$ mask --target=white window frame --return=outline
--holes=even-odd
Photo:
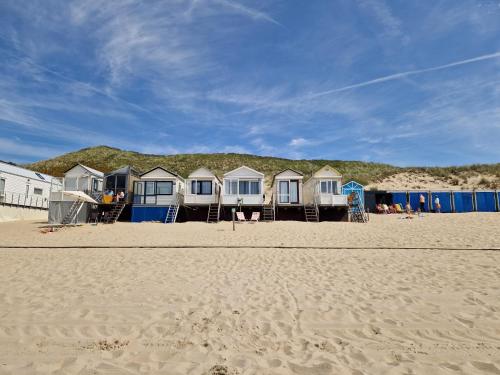
[[[338,190],[339,185],[338,181],[334,180],[320,180],[319,185],[319,193],[322,194],[338,195],[337,188]],[[322,184],[325,183],[327,184],[326,189],[328,191],[324,192],[322,190]],[[335,188],[334,190],[334,186],[335,184]]]

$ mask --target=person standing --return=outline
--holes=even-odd
[[[434,202],[435,210],[436,213],[440,213],[441,207],[439,197],[436,197]]]
[[[420,211],[423,212],[425,211],[425,196],[422,194],[421,193],[419,198],[420,204]]]

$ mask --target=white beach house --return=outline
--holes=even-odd
[[[314,204],[320,206],[348,206],[347,195],[342,194],[342,175],[336,170],[330,166],[326,165],[313,174],[311,178],[304,183],[303,196],[305,204]]]
[[[228,206],[236,206],[240,205],[247,206],[260,206],[264,204],[264,174],[246,166],[242,166],[225,174],[224,173],[223,185],[222,204]]]
[[[191,173],[186,180],[186,186],[184,200],[184,205],[207,205],[219,203],[221,190],[222,190],[222,185],[219,179],[211,171],[206,168],[199,168]]]
[[[303,205],[303,174],[297,171],[291,169],[287,169],[273,176],[272,188],[273,190],[273,201],[276,206],[284,206]]]
[[[63,191],[81,191],[99,201],[102,194],[104,174],[101,172],[81,164],[77,164],[64,173],[63,186]]]

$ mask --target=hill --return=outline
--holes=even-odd
[[[327,164],[339,170],[343,174],[345,182],[352,179],[374,188],[392,188],[395,183],[399,189],[423,188],[433,184],[442,188],[453,187],[469,188],[473,187],[490,188],[500,187],[500,163],[495,164],[440,168],[436,167],[416,168],[405,168],[397,167],[386,164],[355,161],[325,160],[292,160],[281,158],[229,153],[230,154],[198,154],[154,155],[122,150],[106,146],[98,146],[69,153],[47,160],[25,165],[25,167],[55,176],[62,176],[64,172],[78,162],[106,173],[125,165],[130,165],[143,172],[158,166],[174,171],[184,177],[188,176],[190,172],[201,166],[207,167],[220,177],[226,172],[242,165],[246,165],[264,173],[268,177],[287,168],[294,169],[303,172],[306,178],[323,166]]]

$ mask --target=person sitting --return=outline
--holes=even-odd
[[[122,191],[120,191],[117,195],[117,202],[120,202],[124,200],[125,198],[125,193]]]

